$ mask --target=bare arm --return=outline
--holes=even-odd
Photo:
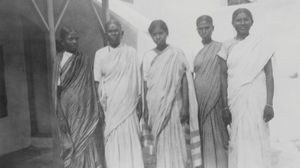
[[[144,115],[143,113],[144,119],[144,120],[147,124],[148,122],[148,115],[149,117],[148,111],[148,107],[146,98],[147,96],[147,90],[148,92],[147,86],[147,82],[146,81],[142,81],[144,82],[144,87],[143,85],[144,89],[143,87],[144,91],[144,96],[143,94],[144,98],[143,100],[144,100],[143,104],[144,106],[144,110],[143,108],[144,112],[143,111]]]
[[[266,65],[265,64],[264,71],[266,76],[266,80],[267,96],[267,102],[264,110],[264,114],[263,117],[265,122],[267,122],[271,120],[274,116],[273,102],[274,88],[274,78],[273,76],[272,63],[270,59]]]
[[[184,122],[188,122],[189,116],[189,96],[188,83],[186,73],[184,73],[182,80],[182,85],[181,89],[183,98],[183,109],[181,115],[181,121]]]
[[[266,75],[266,79],[267,95],[267,104],[271,106],[273,106],[273,102],[274,90],[274,81],[273,72],[272,63],[270,59],[266,65],[265,64],[264,71]]]
[[[100,101],[100,97],[98,92],[99,88],[99,81],[94,81],[95,83],[96,95],[97,101]]]
[[[221,73],[220,71],[221,79],[221,93],[223,106],[224,108],[228,107],[228,103],[227,96],[228,95],[227,90],[228,86],[227,79],[228,76],[227,71],[227,66],[226,61],[220,58],[219,59],[220,67]]]
[[[230,124],[232,119],[231,118],[231,114],[230,110],[228,106],[228,99],[227,97],[228,93],[227,88],[228,90],[228,76],[227,71],[228,69],[226,61],[220,58],[219,59],[220,67],[221,85],[221,94],[222,102],[223,106],[222,115],[223,120],[226,125]]]
[[[98,96],[98,92],[97,92],[99,88],[99,81],[95,81],[95,84],[97,96]]]
[[[98,92],[99,86],[99,82],[97,81],[95,81],[96,95],[98,105],[99,109],[100,116],[99,116],[102,122],[104,123],[105,119],[104,121],[105,118],[104,111],[102,106],[100,102],[100,97]]]

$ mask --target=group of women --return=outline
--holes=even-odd
[[[236,31],[236,36],[220,45],[207,38],[203,38],[204,49],[208,45],[208,51],[216,54],[207,55],[212,58],[200,58],[194,68],[195,78],[194,82],[198,103],[198,121],[202,144],[202,162],[204,167],[219,168],[270,168],[270,152],[268,123],[274,116],[273,104],[274,84],[272,65],[272,57],[274,53],[262,39],[250,34],[250,29],[254,22],[252,14],[248,9],[241,8],[234,11],[232,18],[232,24]],[[188,119],[189,108],[193,108],[186,102],[191,101],[189,95],[189,82],[187,76],[188,66],[182,51],[167,44],[168,28],[163,20],[155,20],[150,25],[149,32],[156,45],[154,49],[145,54],[143,63],[146,85],[149,117],[148,121],[157,144],[157,167],[165,168],[172,167],[185,167],[185,153],[182,123]],[[207,29],[198,27],[198,31],[209,31],[213,21],[204,17],[199,20],[207,21],[211,24]],[[212,142],[214,146],[221,144],[221,148],[215,147],[208,147]],[[226,137],[227,128],[229,129],[229,141]],[[219,135],[210,133],[217,130]],[[193,122],[194,118],[190,118],[189,122]],[[205,55],[201,49],[200,54]],[[206,136],[210,138],[208,143]]]
[[[63,149],[62,155],[66,168],[97,168],[105,165],[110,168],[143,168],[144,164],[140,134],[139,120],[143,118],[153,137],[155,160],[155,168],[187,168],[192,167],[219,168],[270,168],[268,129],[268,122],[274,115],[272,98],[274,87],[271,58],[273,54],[261,41],[248,33],[254,21],[251,13],[248,9],[242,8],[234,12],[232,18],[232,24],[238,34],[231,40],[227,41],[222,44],[216,43],[219,48],[212,47],[207,50],[216,52],[212,56],[213,63],[200,61],[194,68],[195,72],[194,79],[183,51],[168,44],[167,39],[169,32],[166,23],[161,20],[156,20],[151,23],[148,30],[156,46],[144,55],[141,67],[135,51],[132,47],[120,43],[123,33],[120,23],[116,21],[111,21],[106,25],[107,37],[109,45],[96,52],[94,66],[83,66],[79,58],[64,54],[60,60],[60,77],[56,77],[58,80],[59,100],[58,116],[60,120],[60,133]],[[220,148],[205,148],[208,144],[206,139],[207,133],[205,124],[214,129],[219,125],[223,125],[226,132],[229,127],[229,143],[223,142]],[[104,137],[105,154],[101,153],[97,149],[94,136],[98,118],[105,120]],[[210,70],[214,73],[213,77],[206,80],[199,72],[206,73],[206,66],[214,64]],[[208,159],[211,153],[223,153],[227,158],[223,159]],[[212,28],[198,27],[198,31],[207,31]],[[80,55],[76,50],[72,51],[72,44],[67,51]],[[89,82],[91,77],[92,71],[96,85]],[[218,143],[213,133],[211,143]],[[210,44],[211,40],[206,41],[202,36],[204,45]],[[105,164],[98,158],[105,155]],[[209,114],[219,112],[215,117],[208,116]],[[202,19],[208,21],[212,27],[211,19]],[[93,71],[85,67],[94,67]],[[204,109],[208,113],[202,115]],[[228,141],[225,137],[220,141]],[[208,124],[204,121],[211,120]],[[140,108],[142,104],[145,108]]]

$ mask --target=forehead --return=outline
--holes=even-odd
[[[153,28],[151,32],[151,34],[159,33],[166,32],[162,27],[161,25],[157,24],[153,27]]]
[[[66,38],[78,38],[78,33],[76,31],[73,31],[69,32],[66,36]]]
[[[113,23],[109,23],[107,26],[107,30],[121,30],[121,26],[116,23],[112,22]]]
[[[206,19],[202,19],[197,22],[197,27],[201,27],[212,26],[212,23],[206,20]]]
[[[242,13],[237,14],[235,18],[235,20],[238,19],[246,18],[250,19],[250,16],[244,12],[240,12]]]

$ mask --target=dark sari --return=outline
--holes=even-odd
[[[59,53],[56,61],[55,59],[54,77],[56,84],[60,77],[60,84],[57,89],[56,113],[58,119],[66,123],[67,128],[66,131],[59,129],[58,134],[60,150],[60,156],[64,163],[64,167],[69,168],[103,168],[103,149],[102,129],[97,128],[97,134],[95,134],[96,128],[102,125],[98,122],[104,121],[100,117],[103,112],[97,103],[96,88],[95,89],[92,67],[84,58],[81,53],[73,54],[60,70],[59,64],[63,54]]]
[[[222,119],[222,103],[221,94],[220,69],[217,54],[221,47],[221,43],[213,41],[211,43],[204,46],[200,51],[196,57],[194,63],[195,81],[194,81],[198,105],[199,117],[199,124],[202,143],[202,153],[204,168],[227,168],[228,162],[227,155],[227,151],[228,135],[226,127]]]

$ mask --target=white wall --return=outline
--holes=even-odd
[[[287,140],[300,139],[300,132],[296,129],[300,127],[300,118],[299,108],[300,96],[300,81],[299,76],[296,80],[289,77],[296,73],[300,74],[300,58],[298,52],[300,45],[299,41],[300,37],[300,3],[296,0],[261,0],[256,3],[244,5],[233,6],[227,7],[210,3],[206,4],[207,1],[198,1],[190,0],[191,4],[186,1],[172,0],[151,0],[151,2],[146,0],[137,0],[140,4],[139,9],[135,10],[137,6],[118,4],[111,0],[111,8],[120,15],[126,23],[130,24],[137,29],[139,39],[137,42],[138,50],[141,54],[148,49],[153,48],[154,44],[147,33],[147,28],[153,18],[162,18],[167,22],[170,32],[168,42],[184,50],[187,57],[191,65],[196,54],[202,48],[201,40],[197,33],[196,28],[195,21],[198,16],[205,14],[209,14],[214,18],[215,30],[213,36],[214,40],[222,41],[234,37],[235,32],[231,24],[231,16],[233,11],[240,7],[245,7],[250,9],[253,13],[255,22],[251,30],[252,34],[259,35],[274,45],[276,56],[276,62],[274,63],[276,86],[276,91],[274,100],[275,112],[275,118],[270,122],[271,132],[271,136],[273,140]],[[158,7],[158,1],[160,2]]]

